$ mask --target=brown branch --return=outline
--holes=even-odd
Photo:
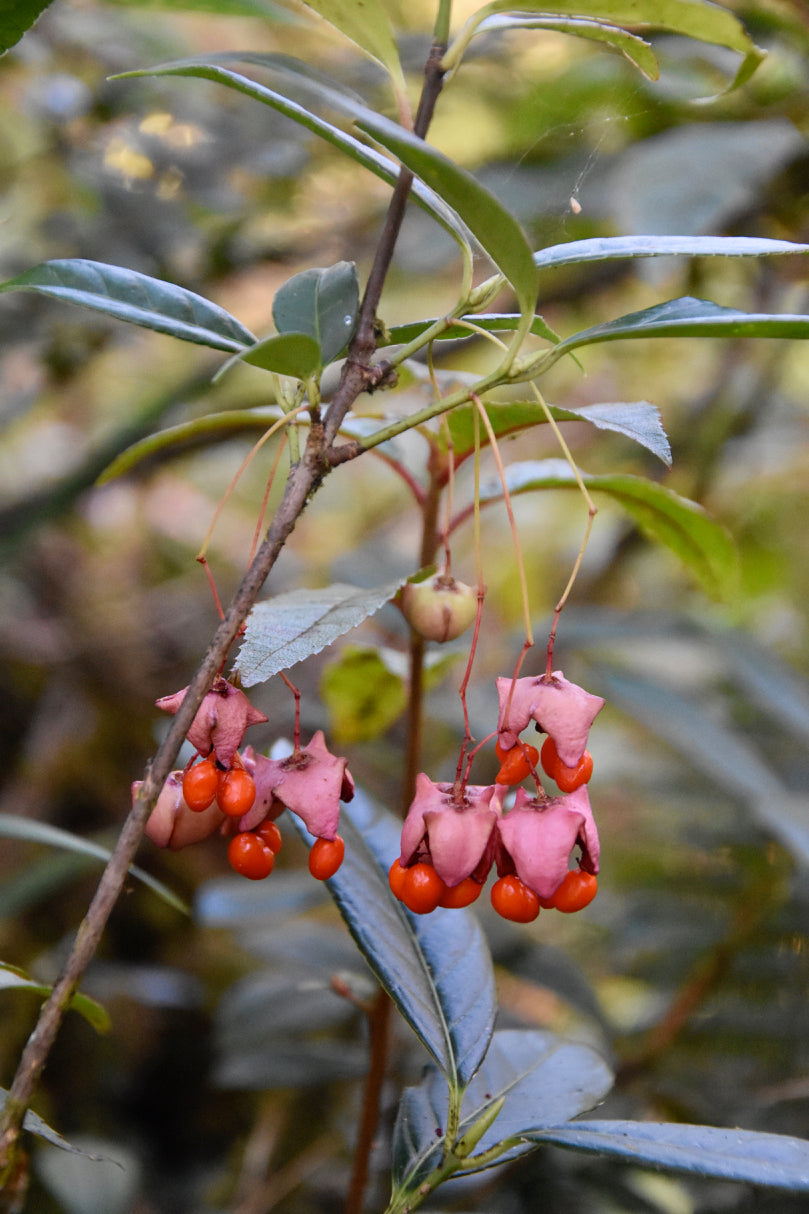
[[[368,1073],[366,1077],[362,1109],[354,1158],[354,1166],[345,1205],[345,1214],[362,1214],[364,1195],[367,1183],[370,1157],[378,1125],[381,1094],[387,1069],[387,1062],[393,1004],[386,991],[380,989],[368,1014],[370,1054]]]

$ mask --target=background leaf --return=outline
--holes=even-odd
[[[286,25],[303,25],[302,20],[287,8],[270,0],[107,0],[107,3],[124,8],[135,8],[156,9],[179,13],[188,12],[210,13],[225,16],[258,17],[271,20]]]
[[[15,815],[0,813],[0,837],[22,839],[70,850],[106,863],[112,855],[111,849],[98,843],[51,825]],[[164,901],[175,909],[187,915],[190,909],[173,891],[139,867],[132,864],[129,869],[130,874],[149,887]]]
[[[707,592],[717,598],[729,597],[736,585],[737,571],[736,550],[726,530],[700,506],[665,487],[642,478],[626,474],[591,475],[581,472],[583,482],[590,491],[606,493],[629,513],[646,534],[675,553],[698,579]],[[506,468],[506,477],[509,493],[516,494],[546,488],[578,488],[571,467],[563,460],[552,460],[516,462]],[[499,481],[492,480],[481,487],[481,502],[499,500],[503,494]]]
[[[582,1151],[595,1152],[646,1166],[650,1165],[671,1171],[799,1191],[809,1191],[809,1142],[792,1137],[748,1131],[666,1123],[620,1121],[592,1121],[540,1132],[533,1136],[538,1142],[548,1142]]]
[[[336,659],[328,663],[320,680],[319,693],[330,714],[330,734],[338,744],[348,746],[380,736],[399,718],[407,704],[407,657],[398,650],[368,646],[344,645]],[[460,650],[442,646],[439,652],[428,652],[425,656],[424,683],[425,691],[431,690],[463,655]]]
[[[370,590],[339,583],[319,589],[293,591],[256,604],[248,619],[246,633],[235,664],[244,686],[249,687],[265,681],[275,674],[320,651],[356,626],[390,600],[407,578],[400,578]]]
[[[730,726],[714,719],[702,709],[698,700],[686,697],[675,690],[637,675],[603,670],[601,674],[603,690],[614,702],[637,718],[645,727],[656,731],[708,778],[745,804],[756,821],[778,839],[804,866],[809,865],[809,818],[804,797],[790,791],[778,776]]]
[[[255,337],[234,317],[214,303],[180,287],[131,270],[84,259],[66,259],[46,262],[0,285],[0,292],[18,289],[30,290],[96,310],[118,319],[190,342],[228,351],[239,351],[255,342]]]
[[[339,746],[348,746],[377,737],[393,724],[403,712],[407,703],[407,695],[403,678],[389,669],[379,651],[370,647],[344,646],[337,659],[329,663],[322,675],[319,686],[320,695],[330,714],[332,736]]]
[[[467,911],[439,909],[427,916],[414,916],[393,897],[386,877],[393,859],[399,856],[400,824],[358,792],[351,804],[342,810],[340,832],[346,843],[346,858],[335,876],[327,884],[350,931],[371,969],[442,1071],[450,1086],[466,1086],[479,1067],[489,1046],[496,1008],[494,977],[485,938],[475,916]],[[292,819],[302,835],[306,833],[298,818]]]

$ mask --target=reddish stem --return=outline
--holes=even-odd
[[[295,704],[294,715],[294,726],[293,741],[294,749],[293,753],[296,758],[299,754],[300,750],[300,705],[301,693],[299,688],[293,684],[283,672],[279,672],[281,678],[293,695]]]
[[[195,559],[203,568],[206,575],[220,621],[224,619],[225,613],[216,587],[214,578],[207,559],[206,555],[198,555]]]
[[[455,788],[456,794],[463,795],[463,789],[468,777],[468,767],[462,778],[462,771],[468,747],[472,741],[466,697],[466,693],[475,657],[479,636],[483,602],[485,591],[485,587],[479,587],[477,595],[477,608],[473,635],[465,673],[459,691],[463,710],[464,724],[464,733],[456,769]]]

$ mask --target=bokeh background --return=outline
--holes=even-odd
[[[586,912],[515,929],[481,909],[498,966],[503,1025],[546,1026],[600,1046],[619,1074],[602,1114],[729,1125],[809,1137],[809,884],[809,637],[805,607],[809,590],[809,352],[801,342],[686,340],[600,345],[553,370],[545,394],[556,405],[647,399],[659,407],[674,450],[672,472],[620,438],[570,423],[565,432],[584,469],[644,473],[701,502],[736,539],[740,573],[717,600],[605,502],[560,632],[557,654],[567,673],[609,699],[591,738],[597,771],[591,788],[605,855],[598,901]],[[268,404],[264,374],[245,367],[210,385],[220,357],[29,293],[0,300],[0,811],[29,825],[0,843],[0,960],[52,982],[98,879],[98,862],[36,839],[38,823],[111,845],[129,804],[129,790],[165,728],[153,700],[187,684],[217,619],[206,581],[195,559],[219,501],[258,432],[157,456],[105,485],[95,483],[112,459],[143,434],[198,416]],[[45,1214],[334,1211],[345,1189],[366,1055],[364,1019],[330,985],[337,972],[362,992],[373,983],[324,894],[305,874],[305,851],[289,830],[276,873],[258,888],[231,876],[217,841],[171,855],[144,843],[138,861],[192,907],[186,916],[134,880],[115,912],[83,988],[111,1012],[108,1035],[69,1017],[46,1073],[35,1108],[62,1133],[127,1163],[124,1171],[35,1146],[31,1209]],[[52,257],[84,257],[121,264],[213,297],[258,334],[269,332],[272,294],[295,271],[348,258],[367,272],[388,191],[271,110],[200,80],[109,80],[114,73],[208,51],[258,49],[298,55],[386,108],[383,76],[316,18],[260,0],[211,3],[212,10],[59,0],[0,62],[0,278]],[[678,38],[655,38],[663,77],[650,84],[618,55],[556,34],[517,33],[482,39],[442,100],[431,138],[507,202],[539,245],[616,233],[740,234],[809,241],[809,15],[801,0],[731,5],[770,56],[745,88],[725,94],[734,56]],[[801,1210],[803,1200],[715,1182],[683,1181],[547,1149],[509,1168],[439,1192],[427,1209],[566,1213]],[[349,581],[365,586],[417,568],[420,521],[404,486],[382,462],[368,458],[334,475],[302,519],[266,591]],[[809,313],[805,259],[612,262],[545,272],[539,307],[561,334],[686,293],[750,311]],[[483,519],[486,626],[469,700],[479,737],[495,726],[494,675],[510,672],[522,640],[519,589],[504,511],[493,507]],[[538,637],[566,580],[582,535],[587,511],[574,493],[522,497],[515,505]],[[408,218],[382,305],[388,325],[451,307],[459,276],[453,246],[425,215]],[[403,724],[347,737],[338,702],[327,707],[317,689],[341,646],[299,668],[305,730],[321,727],[345,746],[356,781],[383,804],[398,808]],[[214,530],[208,554],[223,599],[244,570],[273,451],[271,443],[241,477]],[[466,651],[461,641],[429,701],[424,767],[437,779],[452,774],[462,721],[456,692]],[[402,1082],[417,1078],[426,1058],[406,1028],[399,1027],[368,1208],[385,1207],[388,1134]],[[7,1086],[37,1010],[34,994],[0,989],[0,1082]],[[418,0],[393,13],[415,91],[428,44],[430,7]],[[270,722],[252,732],[258,747],[290,734],[293,703],[276,679],[255,695]],[[403,625],[392,607],[346,639],[346,644],[403,648]],[[508,460],[557,454],[545,427],[503,445]],[[474,582],[471,527],[456,534],[453,572]],[[466,343],[442,356],[446,371],[472,370],[486,353]],[[475,778],[492,779],[496,759],[482,753]],[[425,456],[416,439],[405,454],[415,468]]]

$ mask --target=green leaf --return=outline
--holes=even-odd
[[[319,689],[320,696],[329,713],[331,727],[330,734],[338,746],[350,746],[362,741],[372,740],[383,733],[399,718],[407,705],[407,694],[403,679],[388,668],[378,650],[369,647],[345,646],[337,659],[326,666],[320,680]]]
[[[249,687],[265,681],[274,675],[319,652],[391,600],[406,579],[402,577],[371,589],[364,589],[341,583],[318,589],[300,589],[257,603],[247,620],[246,632],[236,663],[243,685]]]
[[[388,345],[398,345],[409,344],[438,322],[439,318],[433,318],[404,324],[392,327],[377,343],[378,348]],[[520,327],[522,318],[519,314],[509,313],[507,314],[470,314],[459,319],[467,321],[488,332],[513,332]],[[455,341],[474,338],[475,334],[462,324],[449,324],[447,328],[435,337],[436,341],[450,340]],[[541,337],[555,344],[561,340],[558,334],[550,328],[540,315],[534,315],[528,332]]]
[[[314,338],[305,332],[285,332],[265,339],[257,343],[246,352],[238,356],[237,361],[242,361],[275,373],[294,377],[300,380],[305,380],[316,374],[322,366],[320,346]]]
[[[735,1181],[795,1191],[809,1191],[809,1142],[788,1136],[733,1129],[665,1123],[620,1121],[590,1121],[537,1132],[531,1136],[539,1143],[551,1143],[579,1151],[599,1154],[647,1167],[651,1166],[674,1172]]]
[[[343,261],[325,269],[308,269],[288,280],[276,293],[272,308],[273,319],[279,333],[307,333],[318,343],[322,364],[327,364],[343,351],[353,335],[359,310],[359,287],[355,263]]]
[[[720,6],[700,0],[553,0],[543,12],[546,16],[567,15],[598,20],[619,26],[646,27],[679,34],[693,39],[728,48],[741,54],[744,58],[731,87],[738,87],[752,75],[765,53],[752,42],[743,25],[735,15]],[[444,65],[454,66],[483,22],[493,14],[504,13],[537,12],[537,0],[493,0],[474,13],[468,20],[445,57]]]
[[[728,532],[700,506],[665,487],[640,477],[629,475],[592,475],[581,473],[583,482],[592,493],[603,492],[623,507],[650,538],[663,544],[676,554],[709,594],[716,598],[728,597],[735,587],[737,571],[736,551]],[[510,494],[550,488],[578,488],[570,466],[563,460],[543,460],[513,463],[505,471]],[[498,481],[481,488],[481,502],[501,499],[502,489]]]
[[[129,472],[148,459],[178,455],[191,448],[203,447],[246,432],[264,432],[284,415],[279,406],[260,406],[251,409],[233,410],[210,414],[167,428],[145,437],[125,448],[104,470],[97,480],[97,484],[103,484]]]
[[[791,338],[805,339],[809,337],[809,315],[748,313],[691,297],[683,296],[590,328],[563,340],[545,357],[543,371],[568,352],[589,345],[616,340],[658,337]]]
[[[31,290],[102,312],[109,316],[184,340],[226,351],[238,351],[255,343],[255,336],[226,311],[210,301],[181,287],[124,268],[82,259],[67,259],[46,262],[0,285],[0,292],[18,289]]]
[[[415,135],[373,111],[353,97],[300,73],[297,84],[313,91],[325,102],[354,120],[358,126],[393,153],[458,215],[513,286],[523,314],[533,313],[537,291],[537,273],[526,238],[516,219],[471,175]],[[189,60],[127,75],[200,75],[226,83],[280,109],[279,98],[255,83],[210,63]],[[266,55],[242,55],[235,58],[276,71],[291,71],[290,62]]]
[[[227,16],[257,17],[288,25],[302,24],[301,20],[287,9],[271,0],[107,0],[107,3],[124,8],[138,8],[157,9],[170,12],[194,12],[211,13]]]
[[[389,73],[398,91],[404,94],[406,89],[403,73],[390,21],[382,5],[375,0],[304,0],[305,4],[319,14],[367,54],[381,64]]]
[[[762,238],[739,237],[642,235],[637,236],[601,237],[568,242],[543,249],[534,254],[535,265],[542,268],[604,260],[643,258],[661,256],[688,256],[755,257],[775,255],[802,254],[809,252],[809,245]]]
[[[398,166],[389,159],[287,97],[221,65],[235,61],[253,63],[285,77],[292,76],[299,87],[307,89],[333,108],[342,109],[337,99],[346,97],[334,84],[327,86],[304,65],[285,56],[223,53],[210,59],[188,59],[150,69],[122,73],[112,79],[154,76],[172,76],[201,78],[222,84],[273,108],[324,139],[390,185],[395,185],[399,172]],[[415,201],[443,227],[461,247],[468,248],[468,233],[460,219],[437,193],[418,180],[412,190]]]
[[[613,431],[633,440],[649,450],[669,467],[671,463],[671,452],[658,409],[647,401],[590,405],[575,409],[550,406],[550,411],[556,421],[575,420],[589,422],[598,429]],[[546,415],[541,405],[535,401],[523,401],[504,404],[485,403],[485,408],[496,437],[519,431],[532,426],[546,423]],[[477,409],[471,405],[462,405],[449,414],[447,420],[455,458],[459,462],[474,450],[474,419]],[[488,444],[488,435],[481,426],[481,446]]]
[[[389,120],[369,112],[353,114],[359,127],[396,155],[406,167],[447,201],[473,234],[480,245],[513,286],[522,316],[534,315],[538,286],[538,275],[526,237],[518,222],[487,189],[470,174],[434,148]]]
[[[549,1032],[529,1030],[504,1030],[494,1033],[488,1053],[464,1096],[461,1113],[460,1134],[475,1124],[492,1106],[505,1097],[505,1105],[497,1118],[476,1144],[475,1153],[480,1155],[507,1139],[520,1137],[527,1131],[556,1125],[596,1106],[613,1086],[613,1074],[601,1056],[591,1047],[567,1040]],[[406,1089],[401,1102],[394,1133],[393,1156],[394,1182],[400,1188],[414,1188],[440,1163],[444,1144],[435,1133],[446,1115],[446,1093],[440,1077],[433,1070],[419,1087]],[[535,1148],[533,1143],[520,1143],[505,1147],[502,1154],[482,1167],[499,1164]],[[473,1158],[467,1161],[464,1171],[480,1171]]]
[[[48,824],[0,812],[0,837],[23,839],[80,853],[106,863],[113,852],[107,847]],[[128,872],[150,888],[169,905],[184,914],[189,914],[189,907],[167,887],[139,867],[131,865]]]
[[[40,15],[50,4],[52,0],[11,0],[11,5],[4,5],[0,11],[0,55],[17,43],[23,35],[35,22]]]
[[[340,831],[346,845],[345,859],[335,876],[326,883],[359,949],[401,1013],[436,1062],[454,1091],[468,1083],[480,1066],[490,1042],[496,1009],[496,997],[491,959],[481,927],[473,914],[465,910],[438,910],[427,916],[412,915],[391,893],[386,875],[400,848],[400,823],[359,792],[342,813]],[[292,818],[301,835],[307,832],[298,818]]]
[[[0,883],[0,919],[17,919],[33,907],[43,903],[51,903],[58,898],[62,889],[78,880],[95,867],[95,860],[69,852],[50,852],[28,862]]]
[[[99,1003],[85,995],[77,993],[70,999],[69,1008],[77,1012],[100,1033],[110,1032],[111,1024],[109,1014]],[[39,983],[29,978],[19,969],[0,962],[0,990],[13,989],[31,991],[45,999],[49,997],[53,989],[51,985]]]
[[[513,285],[523,315],[533,314],[537,293],[537,273],[526,238],[516,219],[471,175],[415,135],[373,111],[353,97],[308,76],[299,75],[298,85],[312,89],[325,102],[354,120],[358,127],[395,154],[401,162],[448,204],[475,236],[480,244]],[[165,66],[146,73],[125,73],[130,76],[138,74],[198,74],[227,83],[280,108],[260,86],[209,64],[197,66],[193,60],[182,64]],[[260,55],[239,55],[243,61],[276,70],[290,71],[289,62],[281,62],[278,58]]]
[[[478,33],[518,29],[547,29],[607,44],[621,53],[651,80],[659,79],[659,67],[657,59],[648,43],[636,35],[612,25],[599,21],[578,17],[564,19],[539,15],[520,16],[512,15],[493,15],[482,22],[478,27]]]
[[[330,717],[330,734],[339,746],[350,746],[362,741],[372,740],[385,732],[404,712],[408,698],[407,686],[408,664],[406,655],[391,649],[366,646],[345,645],[335,660],[327,664],[321,677],[319,691]],[[449,652],[429,652],[425,658],[424,686],[426,691],[431,690],[462,655],[458,650]]]

